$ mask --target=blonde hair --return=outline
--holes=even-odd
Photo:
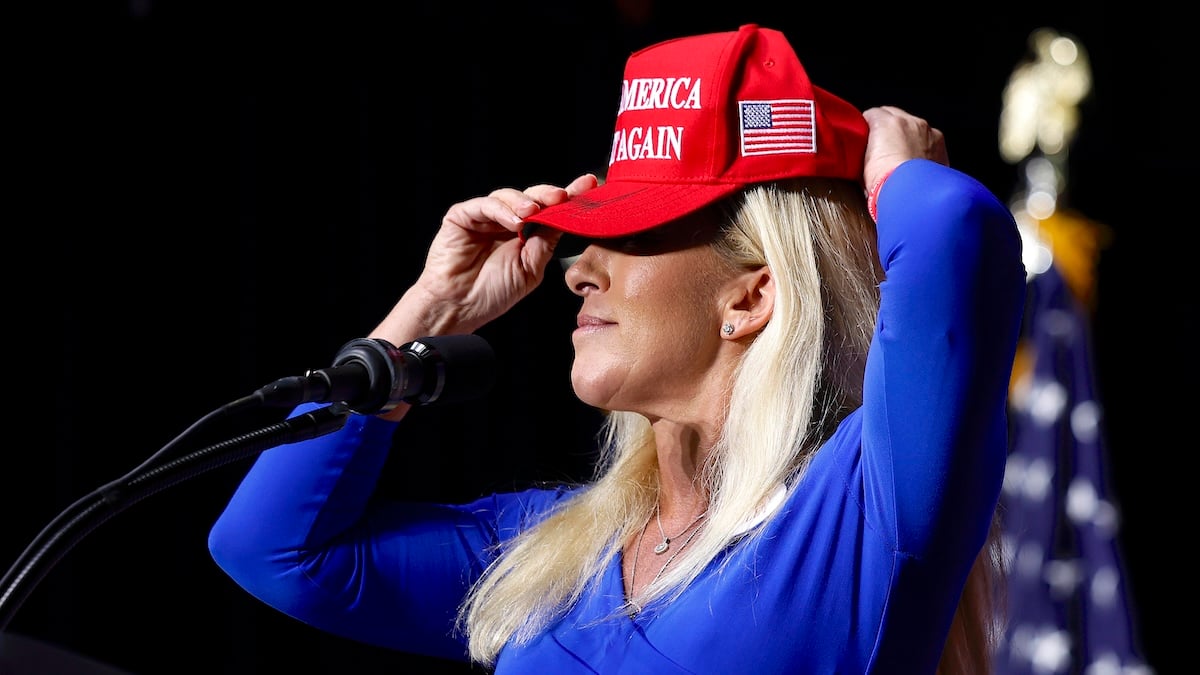
[[[861,187],[849,181],[809,178],[754,186],[709,211],[721,221],[721,233],[713,246],[723,260],[741,270],[769,266],[777,290],[772,318],[749,347],[734,376],[723,433],[699,474],[710,501],[706,525],[667,571],[631,600],[633,610],[675,598],[724,550],[752,539],[754,532],[732,535],[761,508],[778,485],[793,482],[804,470],[815,451],[849,412],[861,405],[865,361],[878,310],[881,272],[873,226]],[[479,663],[492,664],[505,643],[531,640],[583,596],[611,560],[652,515],[658,496],[658,471],[654,438],[648,420],[634,412],[611,412],[600,434],[601,454],[594,480],[538,524],[510,542],[471,590],[459,613],[459,626],[467,631],[470,656]]]

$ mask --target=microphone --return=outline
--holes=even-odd
[[[386,412],[402,402],[418,405],[458,402],[480,397],[489,391],[495,380],[495,353],[484,339],[472,334],[423,337],[398,347],[383,339],[361,338],[349,341],[340,349],[331,367],[310,371],[302,376],[281,378],[254,393],[264,404],[274,406],[293,406],[306,402],[342,402],[352,412],[365,415]]]

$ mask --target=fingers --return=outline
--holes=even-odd
[[[864,170],[864,183],[869,187],[874,186],[899,164],[910,159],[921,158],[948,165],[949,161],[943,133],[923,119],[894,106],[880,106],[863,111],[869,129]]]
[[[598,179],[593,173],[587,173],[580,176],[570,183],[565,189],[570,197],[574,197],[595,187],[600,183]]]
[[[518,190],[506,188],[494,191],[486,197],[477,197],[452,205],[445,215],[444,222],[469,231],[492,234],[504,231],[517,232],[524,218],[536,213],[540,207]]]
[[[532,186],[525,190],[525,195],[544,207],[552,206],[566,201],[595,187],[600,183],[598,179],[593,173],[585,173],[576,178],[564,188],[544,184]],[[561,232],[540,226],[534,223],[527,223],[520,232],[523,240],[540,238],[548,242],[551,251],[561,236]]]
[[[882,106],[866,110],[863,114],[868,123],[870,132],[869,139],[884,136],[883,140],[891,151],[908,153],[912,157],[920,157],[948,165],[948,156],[943,132],[933,126],[926,120],[893,106]]]
[[[562,203],[597,186],[599,182],[595,174],[587,173],[578,177],[565,187],[543,184],[533,185],[522,191],[515,188],[498,188],[486,196],[469,199],[454,205],[449,209],[444,219],[444,224],[453,225],[468,231],[492,235],[501,234],[505,232],[526,234],[522,229],[524,220],[544,208]],[[553,246],[558,237],[550,235],[548,243]],[[536,228],[527,228],[530,235]]]
[[[560,187],[544,184],[532,186],[526,189],[524,194],[543,206],[550,206],[563,202],[597,186],[599,182],[598,178],[592,173],[585,173],[575,179],[565,187]]]

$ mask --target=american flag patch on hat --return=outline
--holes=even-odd
[[[781,99],[766,101],[741,101],[739,108],[741,119],[741,156],[779,154],[816,153],[814,122],[814,105],[812,100],[800,99]]]

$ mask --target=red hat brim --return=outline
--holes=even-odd
[[[589,238],[608,238],[624,236],[651,229],[695,212],[732,194],[745,186],[735,183],[709,184],[674,184],[622,181],[603,184],[579,195],[564,203],[549,207],[525,220]]]

